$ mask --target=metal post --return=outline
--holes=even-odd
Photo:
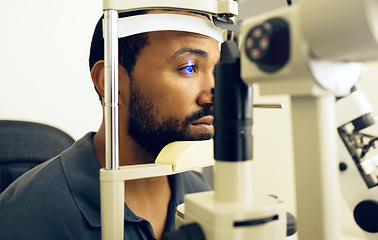
[[[105,170],[100,171],[101,210],[102,239],[107,240],[119,240],[124,239],[123,233],[124,229],[124,180],[116,178],[115,177],[119,170],[119,138],[118,115],[118,11],[114,10],[105,10],[104,15],[103,27],[104,31],[104,58],[105,64],[104,68],[105,72],[105,108],[104,106],[105,116]],[[104,177],[105,173],[110,173],[110,179]]]
[[[118,112],[118,12],[115,10],[105,10],[103,23],[104,35],[104,46],[105,54],[104,52],[105,68],[105,123],[106,143],[105,170],[117,170],[119,167],[119,157]]]
[[[296,96],[291,98],[292,106],[293,130],[295,161],[296,189],[298,229],[298,240],[332,240],[341,239],[339,203],[338,169],[335,109],[335,100],[333,94],[323,96],[318,97],[310,96]]]

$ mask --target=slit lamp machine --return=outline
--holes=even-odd
[[[378,60],[378,0],[302,0],[293,5],[244,19],[241,24],[236,24],[238,9],[238,1],[226,0],[140,0],[136,1],[114,0],[104,0],[105,87],[106,165],[100,172],[102,238],[110,240],[123,239],[124,181],[134,179],[172,174],[214,164],[214,191],[185,195],[185,204],[178,207],[176,223],[178,231],[162,237],[166,239],[200,239],[215,240],[244,239],[267,240],[283,239],[297,231],[298,240],[340,240],[341,236],[338,191],[340,187],[357,223],[368,240],[378,239],[378,157],[371,152],[377,138],[361,131],[374,124],[371,105],[357,83],[364,70],[363,62]],[[214,96],[215,114],[215,134],[213,140],[194,142],[177,142],[167,145],[162,151],[154,164],[127,166],[119,166],[118,149],[118,38],[157,30],[171,30],[193,32],[213,37],[221,43],[221,57],[216,69]],[[288,94],[291,100],[296,189],[296,212],[295,219],[285,211],[284,203],[275,197],[258,195],[253,189],[252,131],[252,115],[253,109],[252,84],[259,84],[261,95]],[[117,13],[144,9],[170,9],[197,12],[209,16],[210,21],[188,16],[173,14],[149,14],[120,18]]]

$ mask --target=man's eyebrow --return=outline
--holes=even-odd
[[[168,58],[170,59],[171,62],[182,55],[187,54],[195,55],[204,58],[208,58],[208,53],[205,51],[201,49],[191,48],[183,48],[174,53],[172,57]]]

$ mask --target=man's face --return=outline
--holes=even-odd
[[[213,134],[213,113],[211,88],[214,88],[214,77],[213,73],[214,67],[219,59],[219,53],[218,42],[214,39],[197,34],[184,32],[163,31],[149,33],[149,43],[141,52],[137,59],[129,85],[130,93],[128,101],[129,105],[128,120],[129,125],[128,129],[131,137],[152,154],[157,155],[164,146],[172,141],[195,140],[202,140],[211,138]]]

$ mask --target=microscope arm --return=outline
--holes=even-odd
[[[363,92],[354,88],[352,93],[336,101],[337,125],[337,129],[340,139],[339,143],[340,157],[340,185],[344,198],[351,209],[355,220],[357,224],[361,229],[366,239],[371,240],[378,239],[378,152],[374,150],[377,137],[363,132],[363,130],[375,124],[375,120],[372,116],[373,108]]]
[[[260,94],[265,95],[287,94],[291,96],[296,185],[298,232],[298,238],[308,240],[332,240],[341,238],[339,226],[340,220],[338,216],[339,202],[337,198],[338,182],[339,175],[337,167],[338,163],[335,104],[334,96],[345,96],[356,83],[363,72],[364,68],[362,62],[378,59],[378,50],[376,24],[378,15],[376,14],[378,7],[377,1],[365,0],[344,1],[340,0],[302,0],[292,6],[244,19],[241,28],[241,66],[242,78],[246,83],[259,84]]]

